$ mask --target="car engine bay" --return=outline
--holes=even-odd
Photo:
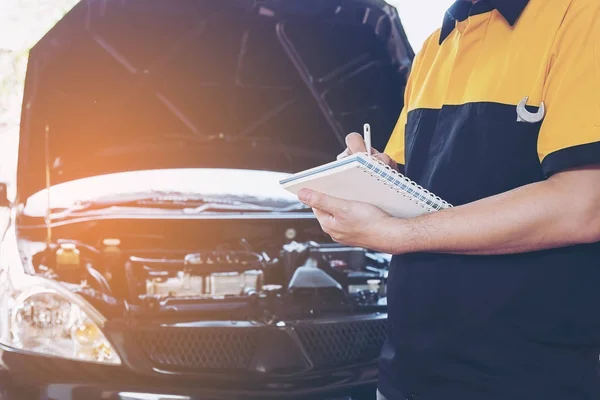
[[[212,320],[250,320],[270,324],[280,320],[307,319],[330,315],[345,315],[386,310],[386,285],[390,256],[360,248],[336,244],[321,232],[315,219],[294,220],[258,220],[254,221],[214,220],[157,221],[147,220],[97,220],[92,223],[79,222],[54,229],[53,236],[61,238],[47,243],[20,238],[22,256],[30,252],[31,256],[24,256],[24,265],[30,265],[30,273],[60,282],[83,297],[107,316],[171,314],[191,314]]]

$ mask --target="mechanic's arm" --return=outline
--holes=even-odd
[[[362,203],[344,201],[313,192],[302,191],[300,199],[314,208],[323,228],[335,240],[345,244],[362,246],[387,253],[438,252],[480,255],[517,253],[600,241],[600,166],[558,173],[545,181],[526,186],[462,206],[433,213],[410,219],[399,219],[391,217],[375,207]]]
[[[409,242],[403,245],[400,238],[395,246],[390,242],[388,247],[394,252],[419,251],[449,252],[467,254],[502,254],[532,251],[585,243],[592,243],[600,241],[600,166],[562,172],[545,181],[526,186],[435,215],[431,214],[413,220],[401,221],[406,225],[398,230],[409,232],[405,239]],[[395,226],[398,221],[389,220],[390,226]]]

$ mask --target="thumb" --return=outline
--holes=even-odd
[[[342,199],[326,195],[325,194],[307,189],[301,189],[298,194],[299,200],[312,208],[327,212],[328,214],[335,215],[339,213],[347,207],[347,201]]]
[[[351,154],[362,152],[366,152],[366,146],[363,137],[358,133],[354,132],[347,135],[345,140],[347,147],[350,151]]]

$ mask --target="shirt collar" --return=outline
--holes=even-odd
[[[456,21],[462,21],[466,19],[471,15],[479,14],[496,9],[512,27],[514,25],[530,0],[481,0],[474,4],[466,0],[457,0],[446,12],[442,26],[439,43],[441,44],[450,34],[454,30]]]

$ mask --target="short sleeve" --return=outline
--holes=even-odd
[[[600,163],[600,4],[594,0],[573,0],[555,40],[551,62],[544,89],[544,100],[547,111],[538,136],[538,153],[544,174],[548,177],[562,170]]]
[[[399,164],[405,165],[405,126],[407,122],[407,106],[405,100],[405,104],[402,110],[399,118],[384,151],[388,155]]]
[[[421,60],[429,45],[435,37],[439,36],[439,29],[426,39],[420,52],[415,56],[404,93],[404,105],[394,129],[386,146],[384,152],[398,163],[404,166],[405,162],[405,128],[407,121],[413,77],[415,73],[421,65]]]

